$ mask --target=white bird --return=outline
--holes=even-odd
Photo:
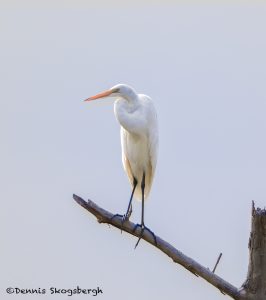
[[[133,88],[125,84],[118,84],[111,88],[87,99],[84,101],[90,101],[107,97],[117,97],[114,106],[114,112],[117,120],[121,126],[121,136],[122,160],[124,169],[132,186],[132,192],[126,213],[123,217],[122,222],[122,226],[125,221],[129,220],[132,210],[132,200],[133,196],[142,201],[142,210],[141,225],[136,225],[141,227],[141,233],[138,241],[136,245],[137,246],[145,229],[151,232],[156,242],[154,234],[144,225],[144,200],[148,197],[152,184],[156,167],[158,147],[158,128],[156,111],[151,98],[143,94],[137,94]]]

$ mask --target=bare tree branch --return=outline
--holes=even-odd
[[[181,265],[188,270],[197,276],[201,277],[217,288],[222,292],[228,295],[234,299],[240,300],[245,299],[237,288],[220,277],[207,268],[203,266],[191,258],[187,256],[159,237],[155,235],[157,242],[157,246],[152,235],[152,234],[145,230],[142,239],[146,241],[154,246],[163,252],[171,258],[175,262]],[[113,214],[98,206],[91,200],[86,201],[77,195],[73,195],[74,200],[80,205],[95,216],[99,223],[105,223],[121,229],[121,218],[117,217]],[[141,231],[139,227],[134,231],[136,224],[129,221],[124,222],[122,230],[127,232],[135,236],[139,237]]]

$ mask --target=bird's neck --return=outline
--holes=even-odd
[[[137,109],[139,101],[138,96],[137,94],[132,91],[132,93],[126,95],[122,95],[117,99],[119,103],[120,102],[124,104],[123,105],[126,109],[127,107],[128,112],[131,112]]]
[[[129,105],[133,106],[137,104],[138,100],[138,96],[136,92],[135,94],[135,91],[131,90],[129,93],[122,95],[121,94],[122,98],[123,98],[127,101]]]
[[[121,126],[129,132],[137,134],[139,130],[140,124],[141,126],[140,122],[136,122],[134,117],[132,116],[135,115],[138,110],[139,106],[139,100],[137,94],[136,97],[126,97],[128,98],[122,97],[118,98],[115,102],[114,109],[115,115],[117,119]]]

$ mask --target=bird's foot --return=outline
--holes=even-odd
[[[122,232],[123,226],[125,222],[129,221],[130,215],[131,217],[132,210],[131,208],[131,210],[122,216],[121,229],[121,234]]]
[[[110,218],[110,222],[111,221],[115,218],[120,217],[118,218],[123,218],[123,215],[119,214],[115,214]]]
[[[119,217],[121,220],[121,225],[120,230],[121,228],[121,234],[122,232],[124,223],[128,221],[130,216],[130,214],[123,214],[125,215],[118,214],[114,214],[111,218],[110,220],[112,221],[114,218]]]
[[[135,232],[138,226],[139,227],[141,228],[141,231],[137,242],[135,246],[135,250],[138,245],[143,236],[144,231],[147,230],[153,237],[155,245],[157,246],[157,240],[155,234],[147,227],[143,224],[136,224],[133,230],[133,232]]]

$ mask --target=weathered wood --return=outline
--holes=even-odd
[[[142,239],[146,241],[154,246],[163,252],[171,258],[175,262],[181,265],[195,275],[201,277],[217,288],[222,292],[237,300],[245,299],[240,293],[238,289],[217,275],[207,268],[203,266],[191,258],[187,256],[165,241],[158,236],[156,238],[157,243],[155,243],[153,236],[148,231],[144,231]],[[95,216],[100,223],[106,223],[118,228],[121,229],[121,217],[114,217],[115,215],[97,206],[94,202],[90,200],[86,201],[77,195],[73,195],[74,200],[83,207]],[[141,232],[139,227],[134,231],[136,224],[127,220],[123,225],[122,230],[127,232],[135,236],[139,237]]]
[[[252,223],[250,236],[249,243],[249,262],[247,278],[242,287],[241,294],[246,297],[243,299],[254,300],[266,300],[266,210],[258,208],[256,210],[253,201],[252,206]]]

